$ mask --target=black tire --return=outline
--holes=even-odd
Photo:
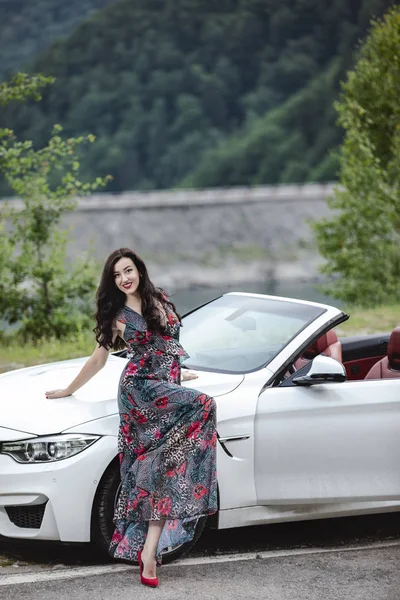
[[[92,511],[91,530],[91,540],[103,554],[108,554],[109,547],[114,528],[113,522],[114,504],[115,500],[120,484],[120,476],[118,460],[115,460],[107,469],[100,482],[95,497]]]
[[[120,486],[120,475],[118,462],[114,461],[108,468],[102,478],[98,487],[95,498],[92,512],[91,535],[91,540],[103,554],[107,554],[114,529],[113,519],[114,509],[119,492]],[[163,563],[166,564],[184,556],[196,543],[200,537],[205,527],[207,517],[205,516],[200,518],[197,524],[194,537],[191,541],[181,545],[174,550],[163,553],[162,558]]]

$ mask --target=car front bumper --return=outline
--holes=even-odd
[[[89,447],[73,457],[52,463],[26,464],[19,463],[9,456],[0,454],[0,535],[13,538],[28,539],[55,540],[74,542],[90,542],[91,517],[94,498],[100,481],[106,469],[117,454],[117,437],[105,435]]]

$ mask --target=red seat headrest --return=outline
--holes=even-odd
[[[400,326],[397,326],[392,332],[390,336],[388,344],[387,355],[390,367],[395,370],[400,370]]]
[[[338,338],[336,334],[332,329],[317,339],[307,350],[304,354],[304,358],[313,358],[318,355],[322,353],[331,345],[338,342]]]

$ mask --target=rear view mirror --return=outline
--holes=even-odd
[[[333,358],[322,355],[319,355],[313,359],[307,374],[296,376],[292,379],[293,383],[297,385],[307,385],[305,386],[327,383],[333,383],[344,382],[346,379],[346,374],[344,366]]]

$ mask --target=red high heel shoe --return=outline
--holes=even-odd
[[[140,575],[141,583],[144,585],[151,587],[158,587],[159,582],[157,577],[153,578],[147,578],[143,576],[143,563],[141,557],[142,551],[141,549],[138,553],[138,559],[140,571]]]

